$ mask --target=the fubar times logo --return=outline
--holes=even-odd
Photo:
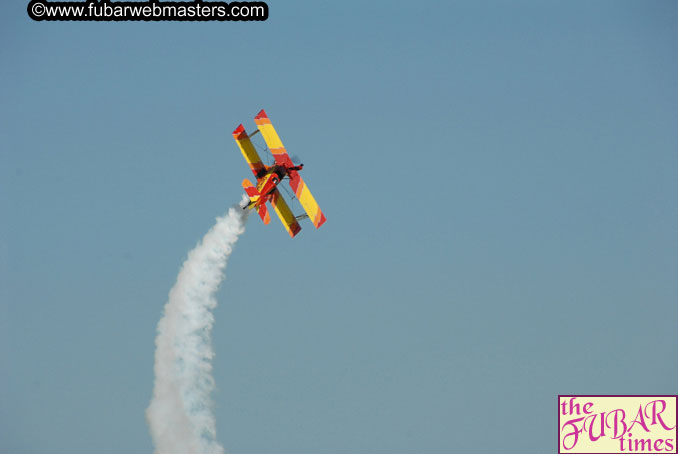
[[[580,454],[677,453],[678,430],[676,424],[678,417],[678,396],[674,395],[558,395],[558,408],[559,454]]]

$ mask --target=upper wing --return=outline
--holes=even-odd
[[[248,163],[254,175],[259,179],[265,174],[266,169],[251,141],[245,130],[244,126],[241,124],[233,131],[233,135],[245,159]]]
[[[274,209],[290,236],[293,237],[301,230],[301,227],[284,199],[277,188],[272,194],[271,203]]]
[[[278,135],[265,111],[262,109],[255,117],[255,121],[274,158],[276,163],[279,164],[289,166],[294,166],[286,151]]]
[[[290,185],[296,196],[316,228],[320,227],[326,220],[326,219],[310,191],[297,171],[289,171]],[[289,166],[294,166],[286,151],[279,137],[265,111],[262,109],[255,118],[255,122],[258,126],[258,128],[265,140],[277,164],[283,164]]]

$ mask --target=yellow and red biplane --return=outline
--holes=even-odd
[[[233,133],[236,142],[257,180],[256,187],[247,179],[243,180],[242,184],[249,198],[249,203],[242,209],[255,209],[265,224],[270,223],[270,216],[265,202],[270,202],[290,236],[294,237],[302,229],[298,221],[307,216],[317,229],[327,220],[299,173],[303,169],[303,164],[295,165],[288,155],[266,112],[262,109],[255,118],[258,128],[251,136],[246,133],[244,126],[240,124]],[[308,215],[295,216],[277,187],[287,177],[289,184],[296,197]],[[264,164],[249,138],[260,131],[276,163],[270,166]]]

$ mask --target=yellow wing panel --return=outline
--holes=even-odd
[[[300,175],[296,174],[290,181],[290,185],[294,191],[296,196],[312,222],[316,228],[319,228],[326,220],[315,199],[303,180]]]
[[[301,230],[301,227],[284,199],[277,189],[272,194],[271,203],[276,213],[290,236],[293,237]]]
[[[284,164],[293,165],[278,135],[265,111],[262,109],[255,118],[255,122],[257,125],[275,160],[279,164]]]
[[[254,175],[259,179],[265,171],[265,167],[245,130],[242,124],[233,132],[233,135],[243,156],[249,165]]]
[[[265,124],[260,124],[258,128],[261,132],[267,144],[271,150],[283,148],[284,150],[284,147],[277,133],[272,125],[269,120],[269,123]]]

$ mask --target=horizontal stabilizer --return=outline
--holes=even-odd
[[[257,197],[261,194],[259,192],[254,185],[248,179],[244,179],[242,183],[242,185],[245,191],[250,198]]]
[[[248,179],[243,179],[242,185],[249,198],[249,202],[242,208],[245,209],[251,208],[254,206],[258,206],[257,204],[260,198],[260,193],[253,185]],[[261,212],[262,220],[267,224],[265,217],[264,219],[264,214],[268,216],[265,210],[263,215]]]

